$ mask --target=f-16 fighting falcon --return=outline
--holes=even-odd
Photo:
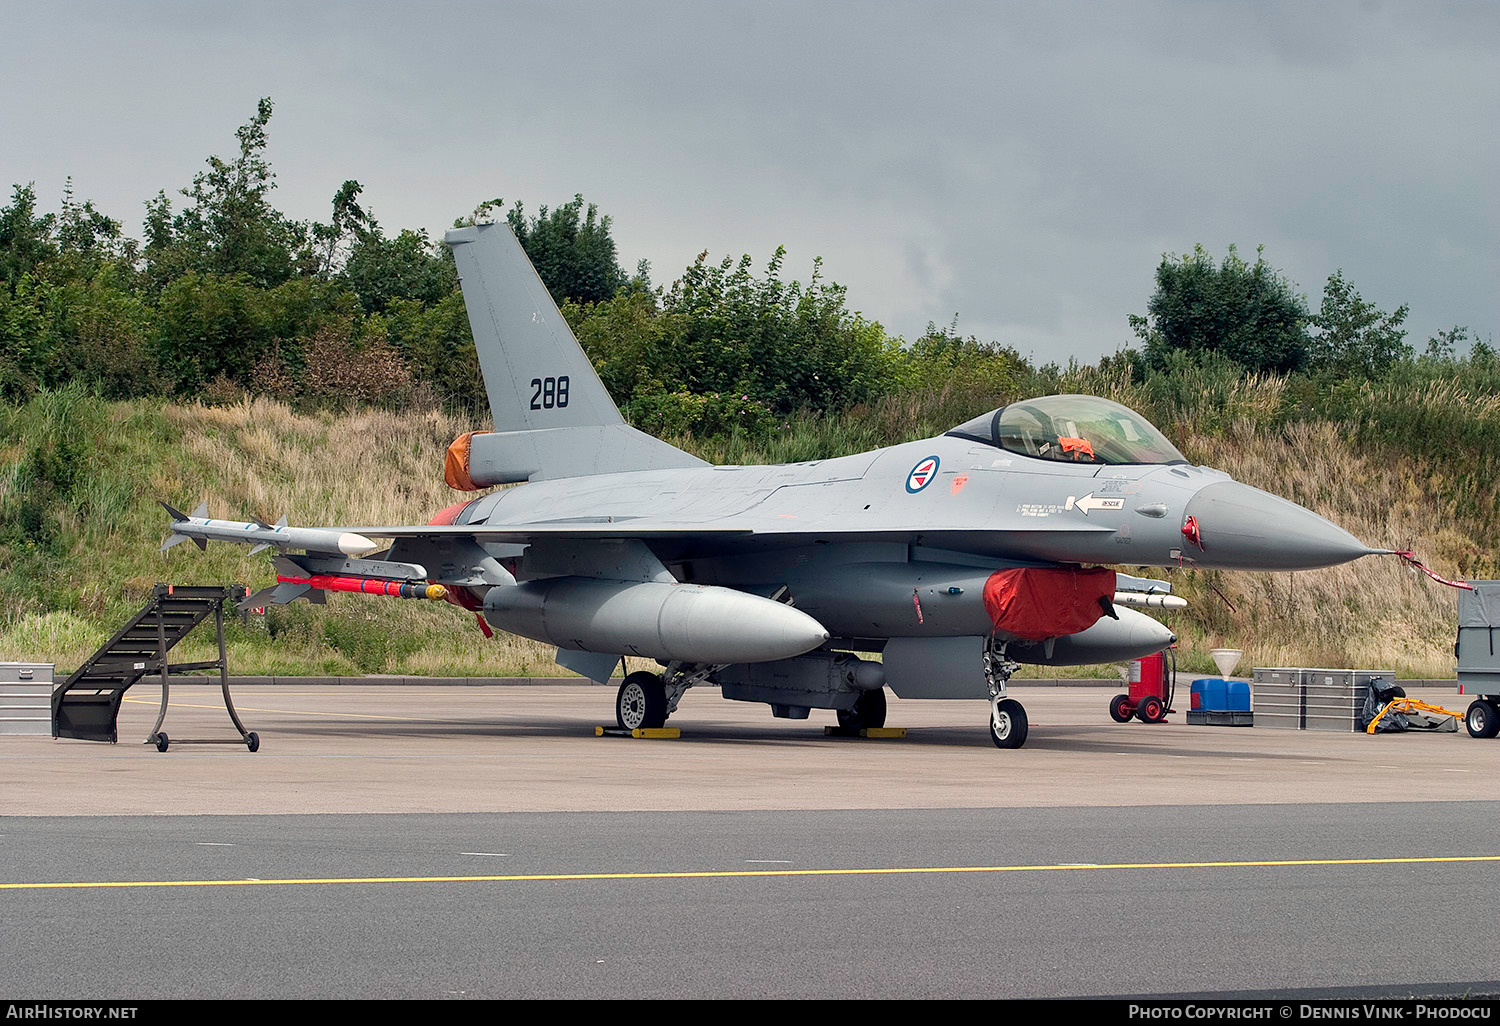
[[[174,515],[173,541],[217,539],[277,546],[278,583],[245,601],[256,606],[343,590],[444,598],[478,614],[481,624],[557,646],[560,666],[606,684],[625,655],[655,660],[662,670],[629,672],[617,691],[616,718],[622,728],[661,727],[689,687],[716,684],[727,699],[768,703],[777,717],[805,718],[812,708],[832,709],[846,728],[884,725],[887,685],[902,698],[988,698],[990,737],[999,748],[1020,748],[1029,733],[1024,708],[1006,692],[1018,664],[1077,665],[1127,660],[1158,652],[1176,641],[1169,629],[1136,609],[1182,607],[1165,583],[1115,573],[1110,564],[1280,571],[1325,567],[1377,552],[1310,510],[1188,462],[1145,418],[1110,400],[1057,394],[1004,406],[935,437],[837,458],[779,466],[714,466],[626,424],[513,234],[501,223],[449,231],[495,428],[464,434],[449,448],[444,477],[458,491],[512,484],[441,511],[426,525],[298,528]]]

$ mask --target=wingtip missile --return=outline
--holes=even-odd
[[[334,552],[353,557],[367,555],[381,548],[378,543],[363,535],[334,529],[295,527],[288,526],[284,516],[273,526],[257,518],[247,521],[214,520],[206,516],[207,504],[203,502],[193,514],[185,515],[162,500],[162,505],[173,519],[171,526],[173,533],[162,546],[161,552],[185,540],[194,540],[202,550],[208,540],[234,541],[253,545],[252,554],[273,546],[279,549],[297,548],[313,552]]]

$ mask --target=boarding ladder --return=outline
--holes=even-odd
[[[224,603],[240,601],[246,594],[244,587],[198,587],[159,583],[154,586],[149,601],[117,633],[52,693],[53,737],[112,742],[118,741],[117,716],[125,692],[138,682],[152,677],[161,684],[161,704],[157,719],[145,742],[165,753],[169,740],[162,728],[168,705],[171,672],[218,670],[225,706],[240,738],[181,741],[177,743],[244,743],[252,753],[259,748],[258,735],[245,729],[233,705],[229,690],[224,632]],[[168,653],[185,635],[212,616],[217,631],[218,660],[169,665]]]

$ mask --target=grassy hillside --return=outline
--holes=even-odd
[[[147,401],[109,403],[66,390],[0,409],[0,660],[50,661],[70,669],[94,650],[160,579],[187,584],[238,582],[257,588],[273,579],[268,557],[234,545],[181,546],[160,554],[168,520],[157,499],[188,509],[205,499],[216,517],[287,516],[294,523],[419,523],[462,498],[441,482],[442,453],[455,435],[480,425],[439,412],[300,413],[267,399],[214,407]],[[1328,419],[1293,395],[1286,381],[1216,377],[1141,386],[1086,367],[1044,383],[1047,391],[1085,391],[1109,396],[1143,410],[1194,460],[1313,508],[1374,545],[1413,549],[1440,574],[1494,577],[1494,477],[1462,448],[1492,436],[1494,411],[1454,391],[1438,397],[1462,412],[1453,426],[1431,421],[1431,383],[1366,398],[1381,413]],[[1178,664],[1195,673],[1212,671],[1208,648],[1245,648],[1243,665],[1391,666],[1406,676],[1445,676],[1451,673],[1456,594],[1382,557],[1324,571],[1273,575],[1182,570],[1163,571],[1192,607],[1166,619],[1184,640]],[[556,673],[550,648],[500,634],[486,642],[470,615],[448,604],[331,595],[327,607],[278,606],[231,629],[231,665],[236,673],[528,675]],[[1012,396],[978,396],[951,385],[919,399],[907,394],[836,418],[791,417],[769,439],[673,440],[716,462],[782,461],[832,455],[936,433]],[[1403,412],[1445,445],[1409,445],[1393,418]],[[177,659],[211,658],[207,633]]]

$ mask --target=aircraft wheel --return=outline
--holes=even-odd
[[[1007,749],[1019,748],[1025,743],[1029,728],[1026,713],[1020,703],[1011,699],[1000,700],[992,715],[990,722],[990,732],[992,741],[998,748]]]
[[[156,747],[159,752],[164,752],[168,751],[169,741],[168,735],[164,732],[159,732],[153,738],[149,739]]]
[[[883,689],[861,692],[851,710],[837,710],[837,717],[840,727],[850,729],[878,728],[884,726],[887,713],[887,699]]]
[[[247,746],[249,752],[253,753],[258,751],[260,740],[257,733],[252,731],[247,734],[245,739]]]
[[[661,676],[645,671],[638,671],[627,676],[618,690],[616,708],[618,726],[628,730],[663,727],[667,717],[667,704],[663,682]]]
[[[1161,722],[1165,718],[1166,712],[1165,706],[1161,699],[1155,696],[1148,696],[1142,700],[1138,708],[1137,713],[1142,722],[1149,723]]]
[[[1110,701],[1109,708],[1110,717],[1116,722],[1121,723],[1128,722],[1135,713],[1127,694],[1119,694]]]
[[[1465,718],[1465,724],[1471,737],[1482,739],[1495,738],[1500,732],[1500,711],[1496,705],[1485,699],[1476,699],[1468,708]]]

